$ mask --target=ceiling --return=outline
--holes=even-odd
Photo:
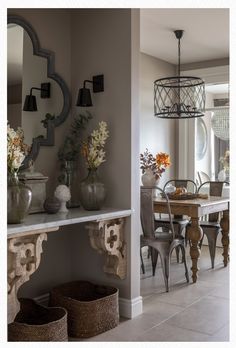
[[[173,31],[177,29],[184,29],[184,34],[181,43],[181,63],[192,63],[209,60],[219,59],[229,57],[229,9],[225,9],[221,8],[217,9],[206,8],[176,9],[171,8],[169,9],[140,9],[140,31],[141,39],[140,46],[142,52],[173,64],[177,64],[177,40],[174,35]]]

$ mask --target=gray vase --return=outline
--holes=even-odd
[[[32,198],[32,192],[30,188],[19,181],[18,178],[17,173],[12,173],[8,175],[7,200],[7,222],[10,224],[16,224],[24,222],[25,219],[28,214]]]
[[[105,198],[105,194],[106,192],[104,183],[102,183],[98,175],[97,170],[98,169],[89,169],[88,176],[81,182],[80,187],[80,202],[84,209],[89,210],[100,210],[104,202]]]

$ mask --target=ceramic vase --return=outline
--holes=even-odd
[[[218,180],[221,181],[225,181],[226,179],[226,174],[224,169],[222,169],[218,174]]]
[[[32,192],[30,188],[19,181],[17,173],[8,173],[7,200],[7,222],[10,224],[18,224],[24,222],[25,218],[27,217],[32,199]]]
[[[141,178],[143,186],[158,186],[159,182],[160,179],[156,179],[154,175],[153,174],[152,170],[148,168],[149,169],[146,169],[144,174],[143,174]]]
[[[85,210],[100,210],[104,202],[106,192],[104,183],[101,180],[98,175],[96,167],[95,169],[88,169],[88,174],[86,178],[81,182],[80,187],[80,200],[81,204]]]

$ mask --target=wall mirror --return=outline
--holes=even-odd
[[[65,121],[68,115],[70,107],[70,97],[68,88],[65,82],[54,70],[54,64],[55,58],[53,52],[41,48],[37,34],[29,23],[19,16],[8,15],[7,43],[7,71],[8,93],[8,121],[11,127],[15,129],[19,126],[23,128],[25,137],[25,142],[32,147],[29,154],[25,159],[23,165],[23,169],[28,168],[30,159],[34,161],[38,155],[41,146],[50,146],[54,145],[54,129]],[[25,96],[30,95],[31,88],[37,88],[31,92],[35,97],[37,105],[35,111],[24,111]],[[36,89],[43,87],[45,83],[50,86],[50,93],[45,97],[41,91]]]

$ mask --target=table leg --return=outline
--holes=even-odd
[[[229,210],[225,210],[227,211],[223,211],[223,216],[220,223],[222,230],[222,240],[221,238],[223,248],[223,252],[222,256],[223,256],[224,267],[226,267],[228,263],[229,257],[229,252],[228,254],[229,248]]]
[[[199,222],[199,218],[193,218],[192,216],[191,221],[191,225],[189,228],[190,249],[190,254],[192,261],[192,268],[191,266],[192,273],[192,279],[194,283],[197,281],[197,276],[198,278],[197,271],[198,273],[199,269],[197,266],[198,261],[201,252],[199,246],[199,242],[203,236],[203,232],[201,227],[200,226]]]

